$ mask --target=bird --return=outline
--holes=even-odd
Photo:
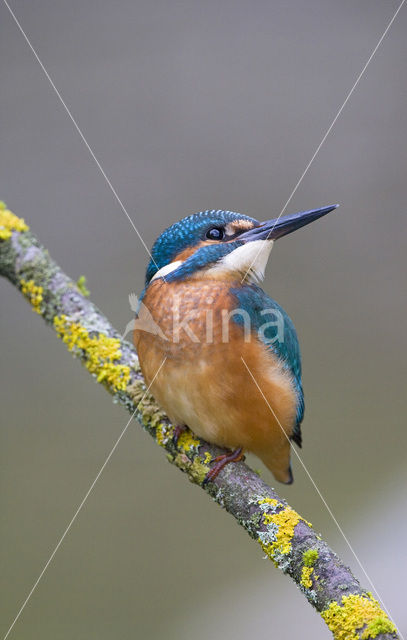
[[[183,429],[188,428],[199,437],[227,451],[216,458],[204,482],[212,482],[227,464],[241,460],[246,452],[253,452],[272,473],[277,481],[287,484],[294,482],[291,461],[291,443],[302,446],[301,426],[304,415],[304,398],[302,380],[300,348],[294,324],[284,309],[261,288],[267,262],[274,242],[279,239],[335,210],[338,204],[283,216],[261,222],[247,215],[225,210],[208,210],[190,215],[171,225],[160,235],[153,245],[140,301],[160,331],[150,331],[140,323],[136,323],[133,338],[143,375],[151,393],[176,427],[174,439],[178,438]]]

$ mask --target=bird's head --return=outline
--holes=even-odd
[[[153,245],[151,259],[146,272],[146,287],[153,279],[164,278],[168,283],[189,278],[244,279],[249,281],[260,282],[264,277],[264,272],[273,243],[277,239],[321,217],[335,209],[338,205],[298,213],[262,222],[245,215],[228,211],[214,210],[194,214],[182,219],[165,230]]]

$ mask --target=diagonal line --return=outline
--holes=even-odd
[[[405,2],[405,0],[402,0],[379,40],[362,69],[352,87],[324,135],[322,139],[300,177],[287,200],[268,235],[269,237],[295,194],[322,147],[332,130],[346,105],[363,76],[376,53],[379,48]],[[247,276],[257,258],[260,251],[259,250],[243,277],[241,282],[243,282]]]
[[[158,270],[158,265],[157,265],[140,233],[134,223],[104,170],[92,149],[86,139],[82,131],[62,97],[60,93],[33,46],[7,1],[8,0],[3,0],[4,3],[28,45],[46,77],[74,126],[105,180],[123,212],[125,214],[147,252],[157,268]]]
[[[335,124],[364,74],[377,51],[391,27],[393,23],[405,2],[405,0],[402,0],[396,11],[387,26],[364,66],[346,97],[343,103],[322,139],[298,181],[281,211],[276,221],[281,217],[301,183],[330,133]]]
[[[357,562],[376,595],[381,602],[385,611],[391,620],[394,621],[389,611],[371,579],[367,573],[359,558],[332,511],[306,466],[297,450],[293,447],[291,447],[313,486],[327,510]],[[281,429],[288,442],[291,444],[290,438],[287,434],[273,409],[264,394],[258,383],[242,355],[241,359],[249,374]],[[402,633],[398,630],[400,637],[404,640]]]
[[[3,639],[6,640],[27,604],[47,569],[79,514],[81,510],[109,461],[128,428],[136,413],[140,405],[148,393],[158,374],[166,361],[167,357],[165,357],[144,394],[121,433],[100,469],[74,514],[72,518],[58,542],[49,558],[20,608],[16,616]]]

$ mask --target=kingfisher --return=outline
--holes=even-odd
[[[204,481],[213,481],[226,464],[242,459],[246,450],[258,456],[273,474],[276,480],[286,484],[294,482],[290,459],[292,441],[302,447],[301,425],[304,414],[304,399],[301,374],[301,356],[296,330],[289,316],[279,304],[266,294],[260,286],[274,241],[335,210],[338,204],[284,216],[262,222],[243,214],[221,210],[209,210],[188,216],[166,229],[154,243],[146,273],[144,290],[140,297],[144,311],[157,329],[150,331],[151,321],[143,328],[143,312],[139,311],[139,322],[135,322],[134,339],[142,372],[152,394],[176,427],[174,439],[187,427],[208,442],[226,449],[215,461]]]

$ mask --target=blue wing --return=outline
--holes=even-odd
[[[287,371],[291,374],[297,395],[297,407],[296,424],[293,431],[292,439],[300,446],[302,441],[301,432],[301,424],[304,413],[304,400],[301,377],[301,355],[296,330],[289,316],[279,304],[271,298],[258,286],[251,284],[230,290],[238,299],[239,307],[247,311],[251,319],[252,329],[256,331],[263,342],[280,360]],[[242,322],[241,316],[233,316],[236,322]]]

